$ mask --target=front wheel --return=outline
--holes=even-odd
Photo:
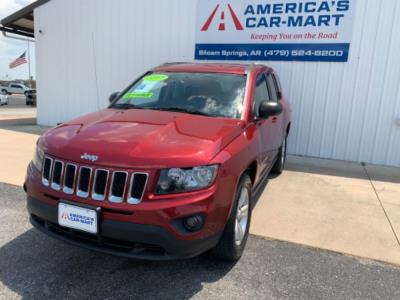
[[[238,260],[242,255],[248,238],[251,216],[251,207],[252,185],[250,178],[246,173],[241,178],[236,192],[234,202],[231,213],[223,233],[221,239],[217,245],[213,250],[213,252],[217,257],[225,260],[234,261]]]
[[[285,137],[280,148],[278,153],[276,162],[275,163],[271,170],[271,172],[276,174],[280,174],[283,172],[286,160],[287,144],[287,137]]]

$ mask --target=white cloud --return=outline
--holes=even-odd
[[[27,50],[27,42],[12,39],[8,38],[4,38],[3,35],[0,35],[0,80],[5,79],[7,75],[14,79],[28,79],[28,65],[23,65],[11,70],[8,67],[9,63],[20,55]],[[33,0],[0,0],[0,19],[4,18],[15,12],[25,6],[35,1]],[[31,42],[31,66],[33,70],[32,74],[34,75],[34,46]]]
[[[14,12],[27,5],[31,3],[37,1],[35,0],[0,0],[0,18],[2,18],[13,13]]]
[[[1,0],[0,3],[0,16],[3,17],[8,15],[19,9],[22,6],[15,0]]]

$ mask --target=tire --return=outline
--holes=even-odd
[[[287,146],[287,137],[285,137],[279,150],[277,157],[277,159],[274,165],[271,170],[272,173],[276,174],[280,174],[283,172],[286,160]]]
[[[4,89],[0,91],[3,93],[4,94],[8,94],[7,90]]]
[[[251,216],[252,183],[248,174],[243,174],[240,180],[235,195],[234,202],[231,213],[221,238],[219,242],[212,251],[215,256],[221,259],[229,261],[238,261],[243,254],[248,237],[251,218]],[[241,219],[239,219],[239,208],[242,209]],[[247,215],[247,219],[245,219],[244,211]],[[246,204],[247,202],[247,212],[246,213]],[[239,224],[238,220],[241,220]]]

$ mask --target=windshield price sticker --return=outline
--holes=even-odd
[[[134,91],[136,92],[130,92],[126,93],[123,97],[123,99],[131,99],[142,98],[146,99],[151,98],[153,97],[153,93],[149,92],[138,92]]]
[[[168,76],[163,74],[151,74],[153,75],[149,75],[143,78],[143,81],[157,82],[164,81],[168,79]]]
[[[136,88],[132,91],[127,92],[123,97],[123,99],[131,99],[140,98],[147,99],[152,98],[154,94],[152,91],[154,91],[158,86],[161,83],[168,79],[168,76],[163,74],[153,74],[151,75],[145,76]]]
[[[152,91],[153,91],[157,88],[159,84],[168,79],[168,76],[163,74],[153,74],[151,75],[145,76],[137,87],[132,91],[127,93],[123,96],[123,100],[124,99],[143,98],[146,99],[152,98],[154,94]]]

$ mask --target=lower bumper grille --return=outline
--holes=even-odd
[[[60,226],[60,225],[50,222],[44,220],[32,214],[31,217],[35,222],[38,225],[60,236],[74,240],[83,243],[89,244],[106,249],[112,250],[120,252],[139,254],[145,252],[149,255],[151,254],[156,255],[165,255],[165,250],[161,247],[157,245],[146,244],[121,240],[103,236],[99,235],[93,235]]]

